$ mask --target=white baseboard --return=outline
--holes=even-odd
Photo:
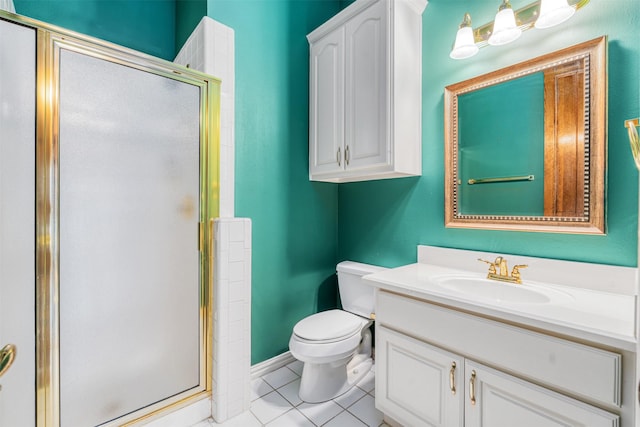
[[[268,373],[276,370],[296,360],[289,351],[286,352],[272,358],[251,366],[251,378],[252,380],[260,377]]]

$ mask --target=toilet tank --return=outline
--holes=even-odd
[[[374,307],[374,287],[365,283],[362,279],[362,276],[385,270],[387,268],[350,261],[343,261],[336,266],[339,290],[342,304],[344,310],[361,316],[369,319],[371,314],[375,312]]]

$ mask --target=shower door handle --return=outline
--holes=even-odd
[[[0,350],[0,377],[10,368],[15,358],[16,354],[16,346],[12,344],[8,344]]]

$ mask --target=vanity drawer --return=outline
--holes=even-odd
[[[621,355],[476,316],[426,302],[378,290],[376,302],[376,320],[378,324],[481,362],[537,383],[595,402],[611,406],[621,407]]]

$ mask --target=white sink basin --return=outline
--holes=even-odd
[[[494,303],[513,303],[542,304],[551,302],[551,297],[545,292],[541,290],[532,288],[525,285],[513,284],[481,278],[458,276],[440,278],[435,281],[438,285],[448,290],[467,295],[477,299]]]

